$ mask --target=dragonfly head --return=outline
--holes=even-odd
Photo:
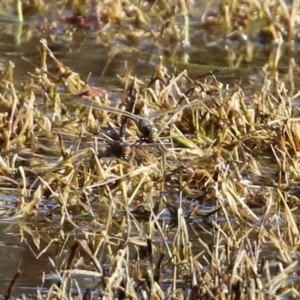
[[[125,143],[121,143],[120,148],[121,146],[121,154],[120,156],[126,160],[127,162],[132,154],[132,148],[129,144]]]
[[[144,137],[145,138],[149,140],[149,142],[154,142],[156,141],[158,137],[158,133],[159,131],[157,127],[151,124],[148,124],[142,128],[142,133]]]
[[[120,141],[114,141],[107,147],[105,153],[107,157],[113,157],[122,158],[126,160],[128,160],[129,159],[131,154],[132,154],[132,150],[131,146],[127,143]]]

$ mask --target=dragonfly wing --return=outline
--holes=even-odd
[[[72,102],[77,104],[91,108],[93,108],[106,111],[113,113],[120,114],[132,119],[137,119],[144,120],[145,118],[139,116],[123,110],[113,107],[105,105],[100,104],[88,98],[80,96],[75,96],[72,98]]]

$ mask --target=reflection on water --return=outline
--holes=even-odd
[[[50,48],[58,59],[70,67],[76,72],[80,72],[81,78],[87,78],[90,73],[92,74],[91,79],[93,84],[103,86],[110,89],[119,85],[119,81],[116,76],[117,74],[124,75],[125,65],[125,61],[129,67],[137,62],[134,72],[137,76],[143,78],[151,76],[159,55],[164,55],[166,64],[170,69],[174,66],[180,70],[187,69],[191,77],[197,77],[217,68],[228,67],[222,47],[216,47],[212,49],[203,43],[196,41],[194,46],[186,50],[176,47],[170,47],[173,52],[166,52],[158,47],[147,45],[131,45],[124,41],[120,40],[111,45],[97,41],[97,37],[96,33],[86,29],[69,29],[66,24],[60,24],[62,32],[70,31],[71,30],[69,40],[63,35],[57,35],[55,40],[50,39],[41,28],[28,25],[21,27],[15,23],[1,23],[0,19],[0,26],[1,30],[0,39],[6,43],[1,43],[0,52],[0,58],[2,69],[4,62],[10,60],[15,63],[16,67],[15,75],[17,80],[22,81],[27,80],[27,74],[34,67],[22,59],[23,55],[39,68],[39,39],[42,37],[48,37],[48,41]],[[217,76],[225,83],[236,84],[243,78],[243,85],[251,87],[253,83],[260,84],[263,74],[257,67],[246,66],[240,69],[223,70],[219,71]],[[17,32],[21,37],[15,36]],[[49,71],[55,73],[55,69]]]

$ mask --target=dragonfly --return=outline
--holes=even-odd
[[[56,132],[52,132],[58,135],[60,143],[60,149],[50,147],[48,148],[39,143],[35,141],[34,145],[37,151],[47,153],[51,153],[55,155],[61,155],[63,152],[63,156],[69,155],[77,151],[81,151],[85,149],[90,146],[89,141],[85,141],[81,145],[82,139],[82,132],[79,137],[71,134]],[[97,154],[98,158],[106,158],[113,157],[122,158],[127,161],[128,161],[133,153],[132,148],[130,144],[119,140],[114,140],[101,132],[102,138],[101,144],[97,142]],[[66,151],[65,145],[66,143],[70,144],[69,148]],[[77,139],[73,140],[74,136]]]
[[[113,107],[97,103],[89,98],[76,95],[72,101],[74,103],[91,108],[102,110],[122,115],[133,120],[137,126],[142,135],[144,139],[150,142],[157,143],[159,134],[160,131],[152,120],[154,118],[158,118],[167,114],[175,114],[185,109],[186,108],[193,107],[201,105],[206,98],[201,99],[201,98],[174,108],[172,109],[161,111],[155,111],[152,115],[151,113],[147,116],[143,117],[129,112],[125,110],[123,110]]]

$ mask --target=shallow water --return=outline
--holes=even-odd
[[[19,268],[20,272],[14,292],[14,297],[26,293],[30,298],[30,294],[36,294],[37,288],[42,286],[43,271],[45,273],[45,268],[48,264],[48,257],[53,255],[53,251],[49,250],[46,255],[42,255],[37,261],[36,256],[32,251],[34,251],[37,255],[39,252],[30,236],[23,231],[21,238],[21,230],[18,224],[13,220],[0,221],[0,271],[0,288],[1,292],[0,297],[3,296]]]
[[[127,61],[129,67],[137,61],[135,73],[138,77],[145,78],[150,77],[158,60],[158,55],[165,55],[166,65],[170,68],[176,62],[180,70],[187,69],[191,77],[196,77],[216,68],[230,67],[224,51],[224,47],[220,44],[210,44],[207,48],[203,42],[203,37],[206,32],[202,29],[196,29],[192,38],[192,46],[185,54],[182,48],[172,53],[167,49],[153,49],[144,45],[140,45],[136,48],[121,41],[106,45],[99,43],[96,38],[96,28],[85,29],[72,27],[70,42],[59,36],[59,32],[64,32],[69,25],[63,24],[55,29],[57,39],[49,42],[49,46],[58,59],[68,66],[74,71],[80,73],[81,78],[87,78],[91,72],[89,82],[93,85],[100,86],[110,91],[116,91],[120,86],[116,74],[124,74],[124,62]],[[42,273],[51,271],[44,266],[48,266],[48,256],[53,257],[55,251],[52,246],[37,261],[36,256],[47,244],[41,236],[36,238],[41,240],[40,249],[37,249],[32,236],[29,236],[15,220],[11,220],[3,212],[15,204],[16,197],[6,194],[1,194],[2,222],[0,220],[0,290],[5,291],[14,275],[20,262],[21,273],[14,291],[14,295],[36,293],[36,286],[42,286]],[[0,21],[0,69],[4,68],[9,59],[15,64],[15,77],[20,85],[27,80],[27,74],[35,68],[21,57],[24,57],[39,67],[39,58],[38,41],[43,35],[43,30],[36,23],[43,24],[41,18],[35,18],[23,26],[13,21],[8,22]],[[265,56],[261,43],[255,42],[258,50],[252,65],[244,65],[237,69],[222,70],[215,75],[221,81],[232,86],[242,84],[246,92],[253,92],[261,86],[264,76],[262,69]],[[208,232],[210,228],[203,224],[207,231],[201,231],[201,237],[205,239],[207,243],[212,243]],[[283,61],[280,77],[284,78],[286,74],[285,60]],[[31,233],[35,230],[33,223],[27,223]],[[195,253],[199,252],[204,248],[195,246]],[[166,222],[170,220],[169,214],[162,218]],[[255,184],[264,184],[259,177]],[[201,220],[194,220],[194,224],[200,224]],[[276,256],[276,252],[269,254],[269,257]],[[168,242],[172,243],[172,232]],[[55,73],[55,66],[49,71]],[[56,220],[58,225],[60,220]],[[111,53],[115,53],[112,57]]]

